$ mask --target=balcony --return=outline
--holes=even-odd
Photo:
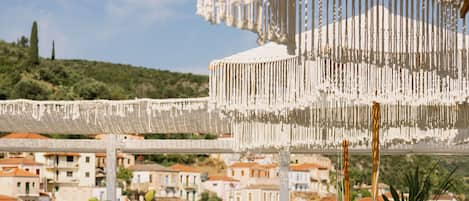
[[[198,187],[198,185],[194,183],[184,183],[183,185],[184,189],[189,190],[196,190]]]
[[[61,162],[57,163],[54,161],[48,161],[47,164],[46,168],[51,169],[78,169],[79,165],[78,162]]]

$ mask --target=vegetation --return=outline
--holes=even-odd
[[[123,186],[125,191],[127,186],[128,187],[130,185],[133,175],[132,171],[121,166],[119,166],[118,171],[116,176],[119,181],[122,185],[122,188]]]
[[[93,198],[88,199],[88,201],[99,201],[98,198],[93,197]]]
[[[218,197],[217,196],[216,194],[208,192],[209,191],[206,191],[201,193],[201,199],[200,197],[199,201],[222,201],[222,199]]]
[[[452,188],[454,184],[453,174],[457,168],[453,169],[448,175],[443,176],[443,179],[438,182],[440,183],[435,183],[432,180],[431,175],[436,174],[436,165],[429,170],[422,173],[420,167],[416,167],[414,171],[406,174],[404,182],[403,182],[406,187],[405,192],[409,194],[405,196],[402,190],[400,196],[396,190],[391,184],[390,188],[393,200],[396,201],[418,201],[437,200],[438,197]],[[385,201],[390,201],[385,195],[381,195]]]
[[[469,173],[466,168],[469,167],[469,157],[465,156],[427,156],[408,155],[406,156],[381,156],[379,182],[391,185],[398,191],[406,191],[408,185],[404,182],[409,170],[413,170],[418,167],[422,170],[421,174],[423,174],[425,170],[435,169],[433,173],[429,175],[431,182],[435,184],[442,183],[447,175],[454,169],[457,167],[462,167],[455,170],[453,182],[454,187],[451,191],[456,194],[459,194],[459,198],[462,200],[469,198],[469,185],[468,181],[463,179],[469,177]],[[363,184],[371,185],[371,156],[352,156],[350,159],[350,167],[349,171],[351,183],[352,186],[359,187]],[[332,161],[336,161],[336,157],[331,157]]]
[[[156,191],[152,190],[148,192],[147,192],[144,197],[145,199],[145,201],[153,201],[155,197],[155,192]]]
[[[34,65],[39,64],[39,56],[38,41],[39,43],[38,34],[38,28],[37,23],[38,22],[34,21],[32,27],[30,40],[29,55],[29,59],[30,63],[28,64]]]
[[[188,73],[177,73],[127,65],[93,61],[77,60],[54,60],[38,58],[39,62],[32,67],[30,59],[34,55],[37,44],[31,39],[29,48],[27,44],[28,39],[23,36],[17,42],[9,43],[0,40],[0,99],[11,99],[22,98],[40,100],[76,100],[99,99],[110,99],[114,100],[140,98],[175,98],[202,97],[208,95],[208,76],[196,75]]]
[[[52,45],[51,60],[55,60],[55,42],[53,39]]]

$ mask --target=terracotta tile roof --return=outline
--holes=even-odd
[[[80,156],[80,154],[79,153],[71,152],[48,152],[50,153],[45,153],[44,156],[57,156],[55,155],[62,156]]]
[[[16,201],[18,200],[14,197],[12,197],[4,195],[0,195],[0,201]]]
[[[34,174],[24,170],[17,168],[7,168],[9,169],[4,169],[0,170],[0,177],[38,177],[38,175]]]
[[[173,171],[184,172],[194,172],[198,173],[201,171],[196,168],[190,166],[179,164],[175,164],[171,166],[170,165],[170,169],[175,170]]]
[[[34,160],[22,157],[10,157],[12,158],[0,159],[0,165],[44,165],[41,163],[39,163]]]
[[[48,137],[35,133],[12,133],[8,134],[1,138],[6,139],[49,139]]]
[[[261,165],[260,166],[267,169],[277,168],[278,166],[278,164],[274,163],[271,164]]]
[[[105,158],[106,157],[106,153],[96,153],[95,156],[99,158]],[[124,154],[120,153],[117,153],[117,158],[124,158]]]
[[[155,171],[172,172],[176,172],[176,171],[166,167],[156,164],[138,164],[130,166],[128,168],[133,171]]]
[[[371,197],[362,197],[364,198],[359,198],[355,200],[357,201],[373,201],[373,198]],[[385,200],[381,197],[383,196],[377,196],[377,201],[383,201]]]
[[[259,164],[255,162],[238,162],[233,164],[229,167],[232,168],[250,168],[255,166],[259,166]]]
[[[230,177],[222,175],[212,175],[214,176],[209,176],[208,179],[210,181],[222,181],[235,182],[239,182],[239,180],[234,179]]]
[[[319,201],[337,201],[337,197],[335,196],[328,196],[321,198],[321,200]]]
[[[280,189],[279,185],[275,185],[259,184],[252,184],[254,185],[250,185],[244,188],[245,189],[252,189],[269,190],[278,190]]]
[[[290,170],[295,171],[308,171],[312,169],[327,169],[327,168],[317,164],[309,163],[305,163],[303,164],[295,165],[291,165],[290,168]]]

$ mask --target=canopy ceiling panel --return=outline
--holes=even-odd
[[[459,40],[463,37],[458,33],[466,33],[466,24],[465,19],[458,19],[459,11],[462,5],[462,0],[395,0],[389,1],[379,0],[233,0],[198,0],[196,13],[202,16],[208,21],[217,24],[224,23],[229,26],[249,30],[258,34],[260,45],[267,41],[271,41],[281,44],[287,44],[288,54],[297,54],[301,59],[313,60],[317,57],[348,62],[365,62],[379,65],[390,64],[412,70],[426,69],[453,76],[457,76],[453,70],[457,66],[451,60],[456,52]],[[429,60],[439,54],[438,65]],[[311,35],[301,34],[314,29],[319,30]]]
[[[0,101],[0,131],[5,132],[27,132],[73,134],[98,134],[155,133],[230,133],[230,123],[219,118],[218,112],[209,109],[207,98],[194,98],[192,99],[167,99],[163,100],[143,99],[116,101],[103,100],[89,101],[43,101],[21,100],[10,100]]]

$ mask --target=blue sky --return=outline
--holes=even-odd
[[[22,35],[29,37],[32,21],[37,20],[39,27],[39,34],[40,56],[50,57],[51,43],[55,39],[56,51],[56,57],[69,59],[73,58],[114,62],[182,72],[190,72],[198,74],[208,74],[207,66],[211,60],[233,54],[256,46],[256,35],[250,32],[228,27],[221,25],[212,25],[195,14],[196,0],[34,0],[0,0],[0,40],[14,41]]]

